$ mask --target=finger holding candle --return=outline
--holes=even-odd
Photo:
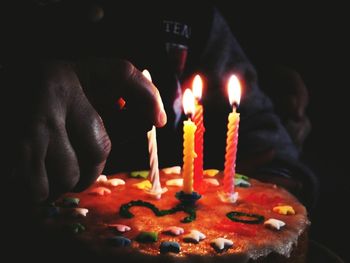
[[[147,133],[148,143],[148,147],[150,159],[150,180],[152,184],[152,187],[148,193],[152,195],[157,199],[160,199],[162,193],[166,192],[167,190],[165,187],[163,190],[160,183],[159,172],[158,156],[157,149],[156,130],[155,126],[152,126],[152,129]],[[152,81],[150,73],[146,70],[142,72],[147,79],[151,81]]]

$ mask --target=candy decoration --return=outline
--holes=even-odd
[[[108,180],[106,175],[101,174],[97,179],[96,182],[100,183],[105,182]]]
[[[119,247],[127,247],[131,245],[131,240],[125,237],[121,236],[113,236],[115,237],[111,237],[107,239],[108,243],[114,246]]]
[[[152,185],[150,181],[149,180],[145,180],[143,181],[132,185],[135,187],[141,190],[150,190],[152,187]]]
[[[83,232],[86,230],[85,226],[80,223],[74,223],[70,225],[69,228],[71,232],[71,233],[76,234]]]
[[[179,178],[177,179],[171,179],[166,181],[166,185],[169,186],[175,186],[182,187],[183,185],[183,178]]]
[[[121,179],[117,178],[112,178],[114,179],[110,179],[102,183],[107,186],[111,186],[115,187],[121,185],[125,185],[125,181]]]
[[[206,178],[202,180],[207,184],[214,186],[218,186],[220,185],[218,180],[214,178]]]
[[[294,215],[295,213],[295,212],[292,206],[286,205],[282,206],[277,206],[273,208],[273,211],[280,214],[285,215]]]
[[[180,174],[181,172],[181,166],[175,166],[171,167],[163,168],[162,171],[166,174]]]
[[[79,198],[69,197],[65,197],[62,201],[62,206],[65,207],[77,207],[79,204],[80,200]]]
[[[206,236],[204,234],[197,230],[191,230],[189,234],[185,235],[183,239],[185,242],[192,243],[200,243],[198,242],[206,238]]]
[[[184,229],[180,227],[174,226],[173,226],[166,228],[164,231],[164,233],[171,235],[176,236],[180,235],[184,233]]]
[[[235,182],[235,186],[241,187],[245,187],[246,188],[251,186],[251,184],[247,181],[241,178],[236,178],[234,184]]]
[[[131,230],[131,227],[128,226],[123,224],[108,224],[108,226],[107,224],[108,228],[116,231],[119,233],[123,233]]]
[[[206,176],[214,177],[215,176],[219,173],[219,170],[215,169],[207,169],[205,170],[204,170],[203,174]]]
[[[105,187],[96,187],[92,189],[89,193],[89,194],[96,195],[105,196],[103,195],[111,194],[111,190]]]
[[[144,231],[140,233],[136,238],[137,241],[141,243],[149,243],[156,242],[158,239],[158,233],[156,232],[148,232]]]
[[[160,253],[168,253],[170,252],[175,253],[179,253],[181,250],[181,248],[178,242],[170,241],[163,241],[160,246]]]
[[[210,243],[215,250],[219,253],[223,252],[223,251],[228,249],[229,248],[233,246],[233,241],[228,239],[222,238],[221,237],[219,238],[213,239]]]
[[[72,211],[72,216],[77,217],[86,217],[86,216],[89,211],[88,209],[84,208],[73,208]]]
[[[233,211],[226,214],[226,215],[229,219],[233,221],[238,222],[249,224],[261,224],[263,221],[264,223],[264,216],[263,216],[256,214],[250,214],[242,212],[237,211]],[[253,218],[251,219],[242,219],[241,217],[247,218]]]
[[[270,228],[273,229],[279,230],[284,226],[286,225],[285,222],[282,221],[277,219],[271,218],[267,220],[264,223],[265,226]]]
[[[147,179],[148,175],[149,175],[149,171],[145,170],[141,170],[143,171],[134,171],[130,173],[130,177],[135,178],[140,178]]]

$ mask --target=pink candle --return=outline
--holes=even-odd
[[[193,94],[196,99],[196,108],[194,118],[194,122],[197,128],[195,134],[195,151],[197,155],[194,161],[194,182],[193,186],[195,191],[202,192],[203,174],[203,148],[204,134],[205,130],[203,120],[203,107],[201,104],[200,100],[202,96],[202,88],[203,86],[201,77],[198,75],[196,75],[193,81],[192,86]]]
[[[237,193],[235,196],[234,185],[235,170],[236,162],[236,158],[238,139],[238,131],[240,118],[240,114],[235,111],[240,101],[241,91],[240,84],[238,78],[234,75],[232,75],[229,80],[228,85],[228,90],[230,102],[233,108],[232,112],[229,114],[228,121],[228,127],[226,143],[225,165],[224,172],[224,181],[223,179],[224,187],[224,193],[229,200],[235,202],[237,198]]]

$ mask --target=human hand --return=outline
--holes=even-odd
[[[13,96],[17,110],[12,109],[12,118],[13,122],[11,126],[13,133],[15,145],[12,145],[13,155],[13,171],[11,179],[19,190],[22,185],[24,195],[28,194],[31,201],[38,202],[56,199],[61,193],[73,190],[79,191],[84,189],[92,183],[102,171],[111,147],[111,143],[104,127],[102,120],[87,98],[95,98],[91,101],[98,106],[103,105],[103,101],[112,101],[121,96],[126,98],[131,102],[137,99],[139,110],[143,113],[138,116],[159,127],[165,124],[166,117],[158,90],[135,68],[128,62],[116,60],[108,64],[89,66],[89,74],[92,84],[87,88],[82,87],[81,82],[76,73],[70,65],[62,62],[55,62],[45,63],[14,72],[17,78],[11,78],[11,89],[16,91],[17,95]]]

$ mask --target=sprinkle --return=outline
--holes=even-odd
[[[166,181],[166,185],[169,186],[175,186],[182,187],[183,185],[183,178],[178,178],[180,179],[171,179]]]
[[[71,197],[65,197],[62,202],[62,206],[65,207],[77,207],[79,204],[80,200],[79,198]]]
[[[147,179],[148,175],[149,175],[149,171],[145,170],[141,171],[134,171],[130,173],[130,177],[135,178],[140,178]]]
[[[162,171],[166,174],[180,174],[181,172],[181,167],[179,166],[175,166],[171,167],[163,168]]]
[[[125,185],[125,181],[121,179],[117,178],[112,178],[114,179],[110,179],[104,183],[105,185],[110,186],[114,186]]]
[[[244,187],[250,187],[251,185],[249,182],[241,178],[236,178],[235,181],[235,186]]]
[[[134,184],[133,185],[133,186],[139,188],[137,189],[146,190],[150,190],[152,187],[152,185],[150,181],[148,180],[144,180],[144,181]]]
[[[89,211],[88,209],[84,208],[73,208],[72,213],[73,216],[76,217],[86,217],[86,216]]]
[[[86,230],[85,226],[80,223],[74,223],[69,226],[70,231],[74,234],[77,234],[82,232]]]
[[[105,187],[97,187],[93,189],[88,193],[90,194],[103,196],[104,195],[111,194],[111,190]]]
[[[285,215],[294,215],[295,213],[295,212],[292,206],[286,205],[284,206],[277,206],[273,208],[273,211],[280,214]]]
[[[97,183],[106,182],[108,180],[106,175],[101,174],[97,179],[96,181]]]
[[[235,179],[238,179],[249,180],[249,177],[248,176],[237,173],[235,175]]]
[[[107,239],[108,243],[114,246],[119,247],[126,247],[131,245],[131,240],[125,237],[121,236],[113,236],[115,237],[111,237]]]
[[[214,178],[204,178],[203,181],[213,186],[218,186],[220,185],[218,180]]]
[[[180,235],[184,233],[184,229],[180,227],[175,226],[171,226],[167,228],[164,231],[164,233],[169,234],[175,236],[176,236]]]
[[[117,231],[118,232],[123,233],[131,230],[131,227],[127,226],[128,225],[118,224],[111,224],[107,226],[109,227],[109,228]]]
[[[203,175],[212,177],[216,176],[219,172],[219,170],[215,169],[207,169],[203,171]]]
[[[237,192],[232,193],[228,193],[221,191],[219,193],[218,191],[218,196],[221,201],[225,203],[234,203],[238,200],[239,196],[239,193]]]
[[[141,232],[136,238],[137,241],[141,243],[149,243],[156,242],[158,239],[158,233],[156,232]]]
[[[179,253],[181,249],[181,248],[178,242],[170,241],[163,241],[160,246],[160,253],[166,253],[170,252],[175,253]]]
[[[233,241],[228,239],[222,238],[221,237],[219,238],[213,239],[211,242],[211,244],[215,250],[219,253],[233,246]]]
[[[191,230],[189,234],[185,235],[183,239],[185,242],[194,243],[200,243],[198,242],[206,238],[206,236],[204,234],[197,230]]]
[[[265,226],[273,229],[280,230],[284,225],[285,227],[285,222],[282,221],[277,219],[271,218],[267,220],[264,223]]]

